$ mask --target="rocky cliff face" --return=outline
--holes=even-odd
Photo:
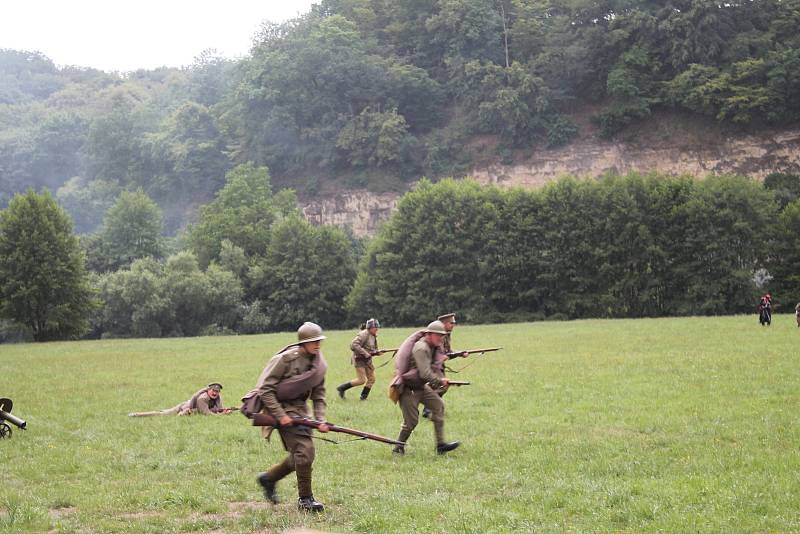
[[[610,172],[625,174],[632,171],[649,172],[653,171],[669,175],[688,175],[701,177],[711,174],[739,174],[761,179],[772,172],[800,173],[800,130],[782,132],[766,137],[753,137],[729,138],[715,144],[700,146],[663,145],[657,148],[646,148],[620,143],[577,143],[560,149],[547,151],[532,155],[525,163],[506,166],[499,165],[474,170],[472,176],[481,183],[528,187],[537,187],[566,174],[582,177],[594,177]]]
[[[758,137],[752,136],[731,137],[700,145],[687,145],[679,142],[662,143],[657,147],[649,147],[626,143],[590,141],[580,141],[563,148],[538,152],[530,155],[524,162],[511,165],[498,164],[474,169],[470,176],[481,183],[512,187],[535,188],[564,175],[591,178],[610,172],[624,174],[633,171],[680,175],[705,176],[711,174],[740,174],[762,179],[771,172],[800,173],[800,130],[788,130]],[[357,236],[374,235],[380,223],[387,219],[395,208],[400,195],[392,193],[376,194],[365,191],[352,191],[316,201],[304,207],[303,212],[308,220],[315,224],[330,224],[350,227]]]
[[[349,227],[356,236],[374,235],[380,223],[388,219],[395,208],[401,194],[393,193],[374,194],[368,191],[350,191],[338,194],[330,198],[319,199],[302,207],[303,214],[310,223],[318,225],[333,225],[345,227]]]

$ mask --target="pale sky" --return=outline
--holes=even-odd
[[[0,0],[0,48],[42,52],[59,66],[73,65],[111,71],[131,71],[139,68],[152,69],[162,66],[177,67],[188,65],[205,49],[216,49],[220,55],[231,58],[242,57],[249,52],[253,37],[263,21],[280,22],[308,12],[312,4],[319,0],[105,0]]]

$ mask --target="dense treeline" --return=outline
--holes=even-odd
[[[612,134],[660,109],[681,110],[723,123],[755,127],[796,122],[800,117],[800,11],[799,0],[710,1],[574,0],[565,3],[546,0],[322,0],[311,12],[281,25],[267,25],[255,37],[251,55],[239,61],[227,61],[207,51],[187,68],[112,74],[72,67],[58,68],[40,54],[0,50],[0,205],[5,205],[13,193],[46,186],[72,215],[80,233],[95,230],[121,190],[142,190],[162,208],[168,234],[183,226],[194,208],[211,200],[231,168],[247,162],[270,167],[275,183],[308,194],[326,188],[334,178],[343,185],[403,189],[406,179],[460,175],[477,158],[512,157],[511,147],[533,150],[569,142],[579,131],[573,118],[590,110],[602,136]],[[495,142],[469,143],[478,134]]]
[[[292,330],[308,319],[333,328],[348,324],[344,302],[355,279],[358,257],[364,252],[360,242],[338,227],[314,227],[301,217],[291,190],[273,194],[267,169],[246,164],[229,171],[225,185],[212,202],[202,208],[199,220],[180,243],[172,243],[171,251],[160,239],[161,212],[142,191],[124,193],[107,212],[101,232],[89,237],[84,251],[79,246],[69,218],[48,193],[16,195],[0,217],[0,340],[90,337],[133,337],[190,336]],[[87,275],[85,263],[95,271]]]
[[[396,324],[420,324],[441,310],[457,309],[471,321],[595,317],[651,317],[677,315],[743,313],[752,312],[758,292],[773,287],[780,302],[789,304],[800,298],[797,279],[798,200],[791,201],[780,215],[774,194],[757,182],[738,177],[711,177],[701,180],[632,174],[624,177],[608,176],[596,181],[561,180],[538,191],[487,189],[469,181],[424,182],[401,200],[397,212],[369,247],[348,305],[363,315],[376,314]],[[766,267],[775,279],[761,271]]]
[[[742,177],[712,176],[702,180],[634,174],[581,181],[567,177],[537,191],[483,187],[472,181],[423,182],[401,199],[397,211],[364,251],[360,242],[335,227],[313,227],[299,215],[292,192],[272,193],[267,169],[247,164],[228,172],[226,184],[189,232],[183,250],[171,253],[158,245],[158,210],[141,192],[125,195],[110,209],[98,246],[113,251],[114,267],[86,277],[83,259],[68,218],[47,193],[18,195],[0,215],[0,317],[17,323],[16,330],[0,322],[0,338],[72,338],[89,332],[93,336],[162,336],[245,333],[290,330],[309,319],[331,328],[347,327],[374,315],[387,325],[423,324],[443,310],[455,310],[471,322],[599,317],[645,317],[752,312],[759,292],[772,290],[779,305],[789,309],[800,296],[800,176],[774,174],[763,184]]]
[[[457,309],[473,321],[549,318],[634,317],[750,311],[755,293],[770,287],[783,303],[800,298],[798,176],[771,174],[763,186],[742,177],[674,178],[635,175],[590,181],[562,180],[538,192],[481,188],[470,182],[421,182],[365,252],[365,244],[342,230],[309,226],[297,209],[297,197],[340,186],[402,190],[421,177],[460,176],[476,159],[513,158],[513,149],[542,150],[587,134],[575,119],[591,111],[598,135],[611,136],[658,110],[679,110],[739,129],[796,123],[800,117],[800,0],[651,2],[627,0],[552,2],[548,0],[323,0],[309,13],[284,24],[263,26],[248,57],[232,62],[207,51],[186,68],[114,73],[56,65],[42,54],[0,49],[0,223],[0,339],[21,335],[43,340],[81,336],[155,336],[262,332],[293,328],[306,319],[337,328],[376,314],[388,324],[421,323],[443,309]]]

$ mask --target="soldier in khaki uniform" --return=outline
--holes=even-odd
[[[298,342],[285,348],[271,359],[259,378],[259,394],[265,411],[275,417],[279,424],[278,431],[284,447],[288,454],[286,458],[258,476],[258,481],[264,490],[266,498],[277,504],[276,483],[292,472],[296,472],[298,488],[298,508],[304,511],[319,512],[324,510],[324,505],[314,499],[312,488],[312,466],[315,456],[315,450],[312,438],[312,428],[293,426],[291,417],[309,417],[307,401],[312,400],[314,419],[324,421],[326,410],[324,376],[327,366],[320,350],[321,341],[326,338],[317,324],[306,322],[298,330]],[[281,388],[291,381],[293,394]],[[328,432],[328,426],[323,424],[318,429],[322,432]]]
[[[378,353],[377,333],[380,326],[378,319],[371,318],[366,321],[365,328],[358,333],[351,343],[350,348],[352,351],[352,362],[357,374],[357,378],[339,385],[337,388],[340,398],[345,399],[345,390],[364,384],[360,397],[362,401],[367,399],[371,389],[375,382],[375,368],[371,358]]]
[[[448,313],[438,316],[437,320],[442,322],[447,333],[442,337],[442,350],[445,354],[449,354],[452,352],[451,341],[452,332],[456,325],[455,313]],[[431,412],[427,407],[423,409],[422,416],[429,419]],[[443,388],[438,391],[439,396],[443,396],[447,392],[447,388]],[[461,356],[466,357],[467,353],[458,353],[450,357],[450,359]]]
[[[417,425],[419,418],[419,404],[421,403],[430,410],[435,433],[437,453],[443,454],[456,448],[461,444],[457,441],[446,443],[444,435],[444,402],[437,392],[441,388],[447,388],[448,382],[441,367],[445,359],[441,351],[442,338],[447,332],[442,322],[437,320],[429,324],[424,331],[424,336],[414,344],[408,363],[408,369],[401,369],[403,380],[400,393],[399,402],[404,421],[397,441],[406,442]],[[403,455],[405,451],[404,446],[396,446],[393,451]]]
[[[135,412],[128,414],[131,417],[159,416],[164,415],[189,415],[193,414],[208,415],[226,414],[231,412],[231,408],[224,408],[220,392],[222,388],[221,383],[212,383],[197,392],[189,399],[169,409],[144,412]]]

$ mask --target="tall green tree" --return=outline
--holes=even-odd
[[[763,184],[766,189],[773,191],[781,209],[783,209],[789,204],[800,198],[800,175],[788,173],[778,173],[771,173],[765,177]]]
[[[755,181],[741,177],[720,176],[707,178],[697,183],[694,194],[683,204],[675,206],[675,214],[681,222],[682,237],[669,252],[673,262],[672,273],[683,285],[684,302],[673,309],[676,314],[707,314],[727,312],[743,312],[752,310],[758,292],[753,280],[754,271],[764,265],[769,253],[769,228],[778,211],[773,195]]]
[[[136,259],[147,257],[160,258],[162,254],[162,222],[161,209],[141,190],[131,192],[123,191],[108,211],[104,219],[103,228],[99,235],[101,246],[99,253],[101,257],[92,257],[92,265],[95,270],[114,271],[128,266]]]
[[[305,321],[317,322],[326,327],[343,327],[346,316],[344,302],[353,284],[356,272],[356,261],[351,242],[342,230],[330,227],[314,227],[295,214],[273,225],[269,247],[266,253],[253,268],[250,276],[255,287],[255,295],[263,304],[263,309],[273,329],[294,329]]]
[[[399,202],[397,211],[390,221],[383,226],[379,235],[370,245],[363,266],[368,269],[365,276],[359,276],[348,302],[352,314],[362,316],[371,313],[385,316],[389,309],[396,324],[420,324],[443,309],[477,310],[485,306],[486,284],[488,280],[476,266],[490,264],[490,260],[484,256],[483,246],[486,240],[494,238],[492,230],[496,222],[495,203],[484,195],[477,183],[447,180],[435,185],[423,179],[413,192],[407,193]]]
[[[189,246],[197,256],[201,266],[205,267],[213,260],[219,259],[223,241],[228,240],[230,244],[242,249],[247,257],[263,256],[266,252],[270,239],[270,228],[275,221],[288,214],[297,212],[295,194],[287,190],[273,194],[267,167],[258,167],[250,162],[236,167],[226,175],[226,185],[218,193],[215,200],[201,208],[199,222],[189,230]]]
[[[788,204],[782,211],[776,221],[775,230],[775,241],[774,248],[770,252],[769,262],[767,266],[769,273],[773,278],[769,286],[777,299],[787,311],[793,308],[795,303],[800,302],[800,198]]]
[[[48,193],[38,194],[29,190],[26,194],[14,196],[7,208],[0,213],[0,315],[27,327],[36,341],[77,338],[88,330],[90,315],[95,304],[84,265],[84,257],[73,232],[71,220]]]
[[[152,177],[148,189],[161,198],[173,201],[193,195],[202,196],[210,198],[223,184],[225,175],[230,166],[226,153],[225,138],[219,129],[216,120],[207,107],[193,102],[187,102],[181,106],[165,120],[158,132],[147,136],[144,149],[151,162]]]

